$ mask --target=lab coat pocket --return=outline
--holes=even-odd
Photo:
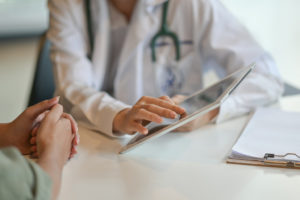
[[[155,71],[155,78],[156,88],[160,95],[167,95],[172,97],[177,94],[189,94],[193,92],[201,87],[201,75],[200,62],[199,58],[193,51],[187,55],[183,57],[178,61],[174,60],[167,60],[158,62],[154,67]]]

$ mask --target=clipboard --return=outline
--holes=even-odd
[[[244,129],[240,137],[234,145],[230,154],[227,158],[226,162],[230,164],[253,165],[258,166],[300,169],[300,148],[299,144],[300,138],[300,113],[294,112],[286,112],[276,108],[260,108],[249,116],[250,119]]]
[[[251,160],[240,159],[236,159],[228,157],[227,159],[227,163],[232,164],[251,165],[257,166],[270,167],[287,168],[300,169],[300,161],[289,160],[285,159],[284,158],[288,156],[294,156],[300,159],[300,156],[294,153],[287,153],[284,155],[277,155],[270,153],[266,153],[264,157],[264,158],[256,160],[255,159]]]

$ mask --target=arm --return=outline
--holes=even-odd
[[[17,199],[21,200],[23,199],[50,200],[51,196],[52,181],[48,175],[36,164],[28,160],[21,155],[19,151],[15,148],[7,148],[1,149],[0,154],[1,165],[0,166],[0,199]]]
[[[70,155],[73,140],[75,136],[73,134],[70,120],[63,117],[63,109],[61,105],[55,105],[49,112],[42,122],[37,134],[37,141],[39,157],[38,162],[37,160],[38,165],[24,159],[16,149],[8,148],[0,152],[0,158],[1,162],[0,169],[1,178],[0,183],[0,199],[51,199],[49,198],[56,199],[60,189],[61,179],[63,167]],[[51,181],[53,186],[51,189]]]
[[[30,107],[29,107],[22,113],[13,121],[9,123],[4,124],[0,124],[0,148],[12,146],[17,147],[22,154],[26,155],[31,153],[31,156],[37,157],[36,150],[36,133],[41,122],[45,117],[49,111],[54,105],[58,104],[59,97],[55,97],[49,100],[46,100]],[[72,152],[70,157],[77,153],[76,148],[79,142],[78,128],[76,122],[71,115],[64,113],[63,112],[62,117],[69,120],[72,126],[72,132],[74,135],[74,139],[72,148]]]
[[[103,66],[99,68],[99,66],[95,67],[87,57],[89,47],[86,28],[85,16],[83,7],[84,0],[80,4],[73,1],[63,0],[49,0],[50,18],[50,26],[48,36],[52,43],[52,51],[51,56],[54,66],[54,71],[57,87],[56,92],[60,95],[64,106],[71,112],[74,117],[83,121],[92,128],[98,130],[111,136],[114,136],[112,128],[113,120],[117,113],[128,106],[110,96],[104,92],[99,92],[101,79],[98,77],[103,77],[105,73],[104,65],[105,61],[103,59]],[[107,41],[97,41],[103,45]]]
[[[201,13],[199,17],[202,21],[200,24],[199,22],[194,26],[197,26],[197,30],[205,30],[199,32],[197,39],[204,62],[211,64],[209,65],[219,66],[220,71],[223,71],[223,74],[229,74],[235,71],[240,67],[246,66],[255,61],[257,65],[253,71],[243,82],[231,96],[224,103],[220,108],[219,115],[217,119],[218,122],[222,121],[226,119],[241,115],[246,113],[258,106],[266,105],[277,100],[283,92],[283,84],[275,63],[271,56],[262,49],[243,26],[229,13],[219,1],[208,1],[202,0],[200,4],[199,13]]]
[[[71,123],[70,120],[62,117],[63,113],[63,107],[60,105],[55,105],[50,111],[42,122],[37,134],[37,149],[39,156],[38,163],[43,170],[51,177],[53,184],[52,195],[52,199],[56,199],[59,193],[61,182],[62,171],[65,164],[68,161],[71,150],[72,144],[72,140],[74,139],[74,135],[72,133]]]

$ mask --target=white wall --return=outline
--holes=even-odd
[[[48,21],[47,0],[0,0],[0,36],[15,35],[15,34],[19,35],[41,33],[47,29]]]
[[[300,87],[300,11],[300,0],[221,0],[234,14],[254,35],[264,48],[271,52],[277,63],[284,80]]]

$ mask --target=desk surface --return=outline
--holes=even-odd
[[[194,199],[213,200],[228,199],[232,200],[287,199],[291,200],[300,198],[300,170],[261,167],[226,164],[226,158],[246,123],[249,117],[246,116],[217,125],[210,125],[190,133],[171,133],[139,147],[124,155],[117,155],[118,150],[127,139],[112,139],[80,127],[81,141],[79,148],[79,156],[66,165],[64,172],[62,188],[60,196],[61,200],[101,199],[106,200],[114,199],[143,200],[165,199],[180,200]],[[282,101],[283,108],[300,110],[300,96],[288,98]]]

